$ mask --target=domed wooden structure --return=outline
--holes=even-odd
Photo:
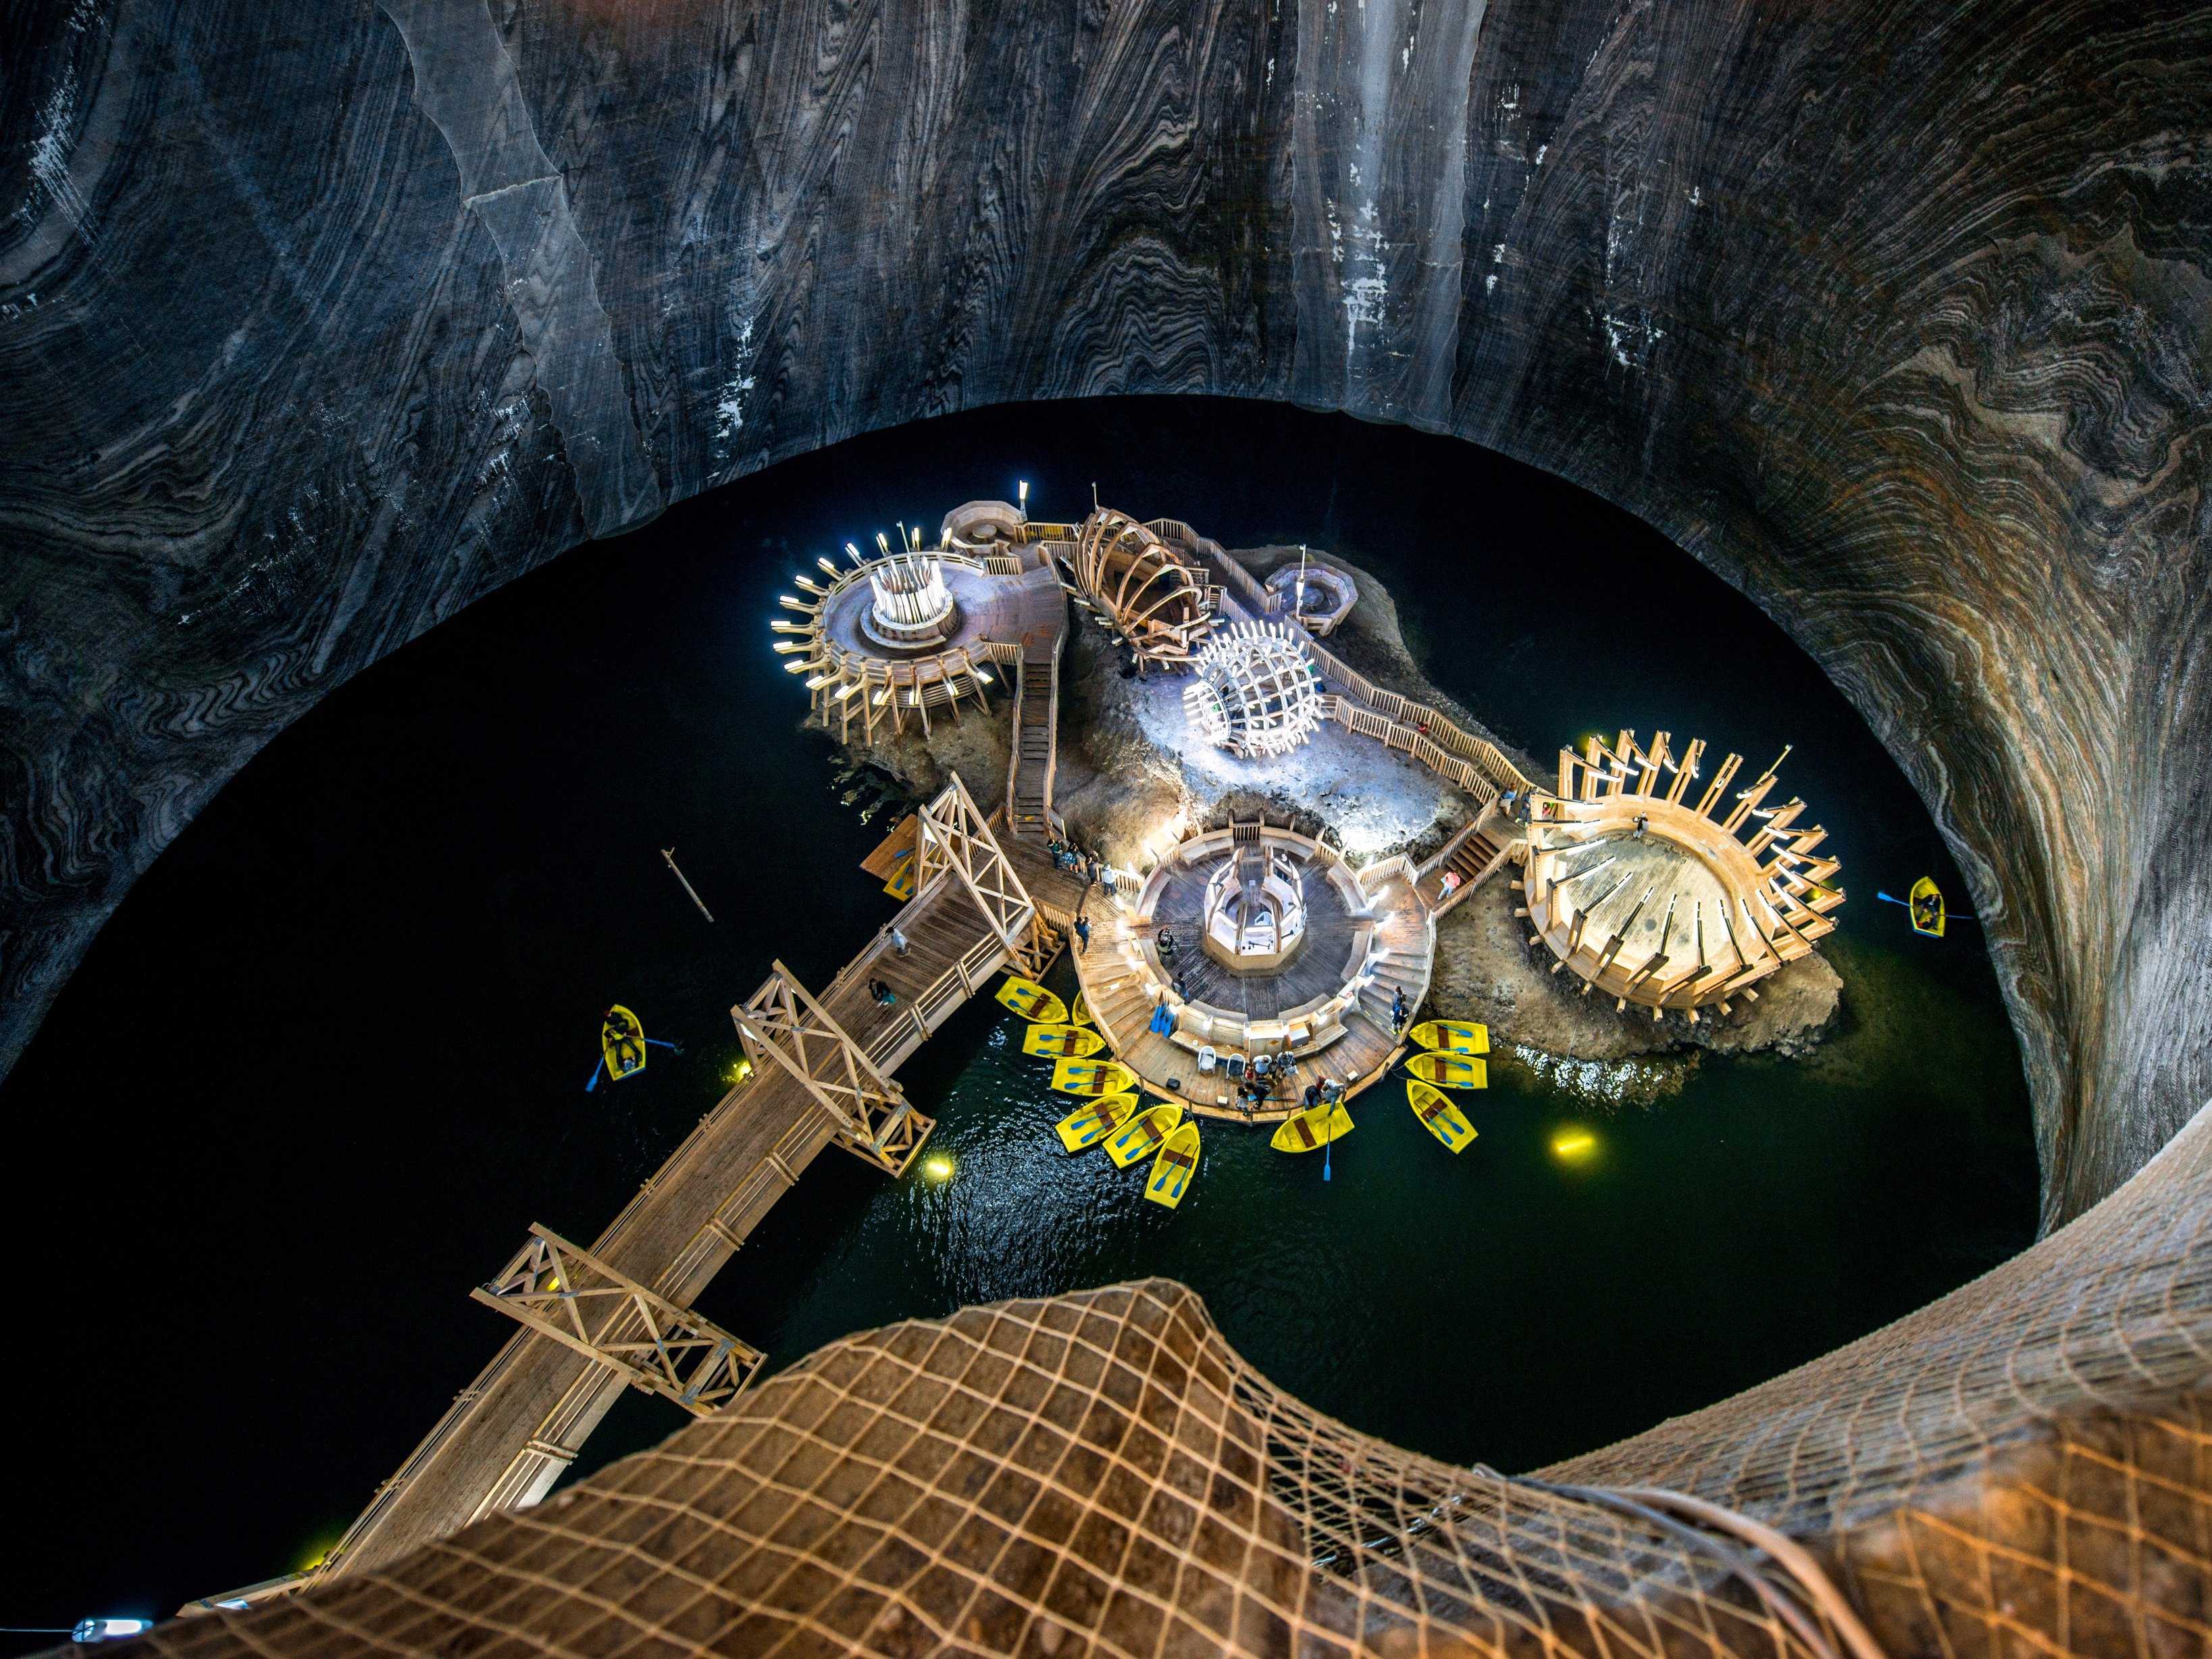
[[[1145,664],[1178,665],[1188,663],[1215,626],[1218,609],[1217,592],[1194,559],[1164,539],[1158,529],[1120,512],[1096,509],[1079,532],[1071,566],[1080,593]]]

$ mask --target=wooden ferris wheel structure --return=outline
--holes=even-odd
[[[1212,630],[1220,614],[1220,592],[1193,556],[1164,538],[1160,525],[1144,524],[1122,513],[1101,507],[1095,510],[1079,529],[1071,564],[1078,594],[1097,611],[1142,662],[1176,666],[1188,664]]]

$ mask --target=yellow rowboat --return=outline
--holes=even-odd
[[[1064,1058],[1055,1060],[1050,1087],[1059,1091],[1076,1095],[1103,1096],[1136,1090],[1138,1079],[1130,1068],[1113,1060]]]
[[[1487,1026],[1482,1024],[1444,1021],[1425,1021],[1413,1026],[1409,1035],[1423,1049],[1473,1055],[1486,1055],[1491,1051]]]
[[[1435,1087],[1418,1080],[1409,1080],[1407,1085],[1411,1109],[1431,1133],[1453,1153],[1462,1152],[1475,1137],[1477,1133],[1455,1103]]]
[[[1944,936],[1947,916],[1945,902],[1940,890],[1931,878],[1923,877],[1917,879],[1909,892],[1908,903],[1909,916],[1915,931],[1929,936],[1940,938]]]
[[[1086,1057],[1097,1054],[1105,1045],[1103,1037],[1098,1032],[1074,1024],[1033,1024],[1024,1032],[1023,1048],[1025,1054],[1040,1055]]]
[[[1179,1104],[1164,1103],[1142,1111],[1115,1133],[1107,1142],[1108,1153],[1116,1166],[1125,1168],[1161,1148],[1182,1117],[1182,1109]]]
[[[642,1070],[647,1063],[647,1047],[641,1020],[627,1008],[617,1004],[606,1010],[603,1017],[602,1048],[610,1080],[619,1080]]]
[[[1079,991],[1070,1017],[1070,1023],[1080,1026],[1089,1026],[1092,1022],[1084,993]]]
[[[1200,1133],[1194,1121],[1181,1123],[1167,1137],[1157,1155],[1146,1189],[1146,1199],[1172,1209],[1179,1205],[1195,1171],[1200,1148]]]
[[[1408,1072],[1425,1083],[1445,1088],[1487,1088],[1487,1064],[1482,1058],[1455,1053],[1425,1052],[1414,1054],[1405,1062]]]
[[[1137,1097],[1128,1092],[1108,1095],[1089,1102],[1059,1122],[1056,1129],[1065,1147],[1071,1154],[1097,1144],[1127,1121],[1137,1104]]]
[[[1058,996],[1032,981],[1010,975],[994,992],[997,1000],[1026,1018],[1041,1024],[1063,1024],[1067,1023],[1066,1006]]]
[[[913,898],[916,884],[915,878],[918,861],[910,848],[896,856],[890,878],[885,882],[883,891],[903,902]]]
[[[1287,1152],[1306,1152],[1344,1139],[1355,1127],[1341,1101],[1318,1103],[1290,1117],[1278,1127],[1270,1142],[1274,1150]]]

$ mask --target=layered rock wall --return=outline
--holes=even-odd
[[[263,741],[331,685],[515,573],[742,472],[865,429],[1001,399],[1139,391],[1260,395],[1453,432],[1562,473],[1641,514],[1756,597],[1844,686],[1922,788],[1972,879],[2027,1052],[2054,1218],[2111,1189],[2212,1092],[2212,808],[2208,380],[2212,380],[2212,15],[2198,6],[2034,0],[1789,5],[1776,0],[1085,0],[1068,7],[792,0],[394,0],[303,11],[224,0],[76,0],[14,11],[0,81],[0,1056],[13,1057],[104,915],[181,824]]]

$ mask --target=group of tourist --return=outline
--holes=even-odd
[[[1087,885],[1100,881],[1109,866],[1097,854],[1079,848],[1070,842],[1054,837],[1048,843],[1048,850],[1056,866],[1082,878]]]

